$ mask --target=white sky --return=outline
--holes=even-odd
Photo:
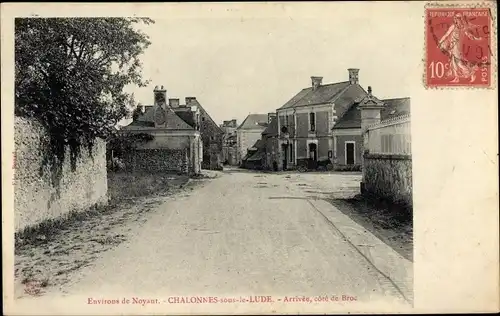
[[[194,95],[217,123],[234,118],[240,123],[250,113],[266,113],[275,111],[301,89],[310,86],[310,76],[324,76],[323,84],[348,80],[347,67],[360,68],[359,79],[362,87],[372,86],[375,95],[382,98],[411,96],[409,73],[414,73],[424,53],[420,38],[424,30],[421,8],[407,3],[323,3],[322,10],[311,10],[306,3],[292,6],[278,4],[270,5],[268,11],[259,11],[231,9],[223,9],[223,4],[213,4],[197,10],[176,10],[176,15],[170,16],[166,9],[153,18],[157,23],[142,28],[150,37],[152,44],[143,56],[144,77],[153,80],[148,88],[132,89],[138,102],[152,105],[154,85],[165,85],[169,98],[182,98]]]

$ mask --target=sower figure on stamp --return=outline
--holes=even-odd
[[[461,38],[465,35],[472,40],[481,40],[483,37],[478,37],[472,34],[472,24],[460,14],[456,14],[453,19],[453,23],[445,34],[440,40],[437,46],[450,57],[450,68],[447,73],[448,78],[452,76],[455,78],[451,82],[458,83],[460,78],[470,78],[470,82],[474,82],[476,78],[475,73],[479,68],[478,64],[474,64],[465,60],[462,51],[462,42]]]

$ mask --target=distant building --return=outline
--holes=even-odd
[[[253,146],[248,151],[247,157],[243,159],[242,166],[249,169],[270,170],[278,171],[279,169],[278,161],[280,160],[280,154],[278,150],[277,125],[277,120],[276,113],[268,113],[268,122],[267,126],[261,134],[261,139],[257,140]]]
[[[169,99],[169,103],[176,113],[187,122],[191,122],[193,116],[189,112],[191,108],[196,108],[198,111],[196,120],[199,122],[199,129],[203,145],[203,155],[202,168],[207,169],[218,170],[222,168],[223,159],[222,155],[223,145],[222,146],[224,132],[214,121],[198,100],[194,97],[185,97],[185,105],[181,105],[178,99]]]
[[[237,158],[237,134],[236,136],[237,123],[236,119],[232,119],[234,120],[224,121],[220,126],[223,132],[222,157],[223,163],[234,166],[238,165]]]
[[[261,139],[261,133],[265,130],[268,125],[268,114],[249,114],[242,123],[237,129],[237,163],[241,164],[243,160],[247,157],[248,151],[257,141]]]
[[[135,117],[131,123],[121,128],[119,133],[131,139],[138,136],[146,136],[145,141],[138,143],[135,149],[125,153],[123,157],[127,168],[135,170],[158,172],[176,172],[188,174],[196,174],[200,172],[203,153],[203,149],[199,127],[200,109],[195,106],[178,111],[174,111],[172,107],[166,103],[167,97],[165,88],[156,86],[154,90],[154,106],[142,106],[142,111]]]
[[[278,124],[277,120],[276,113],[269,113],[269,124],[262,134],[262,139],[265,144],[265,154],[264,169],[278,171],[279,169],[279,161],[281,160],[278,143],[279,143],[278,136]]]

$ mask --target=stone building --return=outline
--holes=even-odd
[[[184,120],[190,125],[194,117],[189,111],[193,108],[197,109],[196,115],[199,115],[196,119],[199,123],[198,127],[203,145],[203,153],[202,168],[205,169],[219,170],[222,168],[223,158],[222,154],[223,148],[223,138],[224,132],[214,121],[205,109],[195,97],[185,97],[185,105],[181,105],[178,99],[169,99],[169,103],[172,109]]]
[[[129,124],[120,129],[120,134],[131,138],[140,135],[149,135],[148,141],[138,143],[135,149],[123,154],[127,169],[157,172],[175,172],[187,174],[200,174],[203,155],[203,147],[200,132],[200,110],[196,104],[189,105],[175,111],[171,104],[167,104],[167,92],[162,85],[160,89],[157,85],[154,90],[154,106],[143,106],[143,111]]]
[[[223,163],[234,166],[238,166],[237,159],[237,139],[236,130],[238,126],[236,119],[231,119],[233,120],[225,121],[219,126],[223,131],[223,143],[222,147]]]
[[[277,171],[278,169],[280,159],[281,161],[280,153],[278,149],[278,127],[276,113],[269,113],[269,124],[262,134],[262,138],[265,143],[265,156],[264,169],[269,170]]]
[[[348,81],[328,84],[322,84],[323,77],[311,76],[311,86],[303,89],[277,110],[278,124],[278,150],[280,154],[279,169],[294,169],[300,164],[314,165],[321,161],[335,162],[333,138],[331,130],[338,118],[342,116],[356,100],[365,96],[366,92],[359,84],[358,77],[359,69],[350,68],[348,72]]]

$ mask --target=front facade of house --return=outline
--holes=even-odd
[[[302,164],[315,163],[328,160],[333,162],[335,158],[332,131],[338,117],[342,116],[355,101],[365,96],[367,92],[358,84],[358,77],[359,69],[348,69],[349,80],[344,82],[322,85],[322,77],[311,77],[311,87],[302,90],[280,108],[277,111],[278,133],[278,148],[280,159],[278,166],[279,170],[293,169]]]
[[[237,162],[239,166],[247,157],[248,151],[257,141],[261,139],[261,135],[267,126],[268,116],[267,114],[249,114],[236,131],[237,139]]]
[[[185,111],[185,118],[190,117],[191,125],[182,119],[166,101],[166,90],[157,86],[154,91],[154,105],[145,107],[143,112],[128,125],[121,128],[119,132],[123,135],[130,136],[144,134],[151,136],[149,141],[138,144],[136,148],[124,154],[125,165],[129,169],[137,171],[164,172],[174,172],[186,174],[200,174],[203,154],[202,142],[197,120],[199,116],[199,109],[193,107]]]
[[[369,87],[367,96],[352,105],[344,115],[340,117],[332,129],[334,147],[334,151],[336,159],[336,164],[339,168],[351,166],[361,167],[365,147],[362,129],[362,113],[361,108],[365,108],[364,113],[370,113],[370,111],[377,114],[371,119],[375,123],[410,114],[410,98],[400,98],[380,100],[373,96],[371,88]]]

